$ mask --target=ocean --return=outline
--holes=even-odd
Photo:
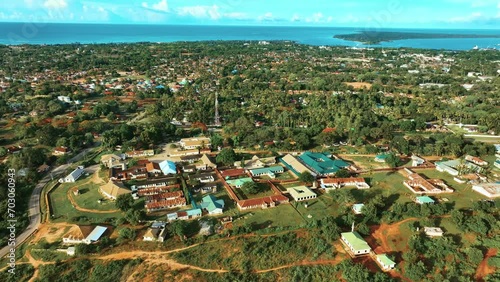
[[[378,45],[366,45],[356,42],[333,38],[336,34],[347,34],[364,30],[360,28],[312,27],[293,27],[253,26],[206,26],[184,25],[123,25],[101,24],[56,24],[34,23],[0,23],[0,44],[14,45],[25,44],[59,44],[80,43],[84,44],[99,43],[165,42],[188,41],[225,40],[243,40],[247,41],[266,40],[287,40],[309,45],[324,46],[379,47],[389,48],[398,47],[457,50],[469,50],[476,46],[480,48],[493,48],[500,49],[500,38],[469,38],[419,39],[399,40],[391,42],[384,42]],[[500,34],[500,30],[460,30],[416,29],[378,29],[382,31],[463,34]]]

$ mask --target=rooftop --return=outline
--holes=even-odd
[[[363,250],[370,249],[370,247],[366,241],[356,232],[344,232],[346,233],[341,233],[341,236],[347,240],[351,246],[352,246],[355,251],[359,250]]]
[[[295,187],[289,188],[287,190],[294,199],[306,197],[316,197],[316,194],[306,186],[299,186]]]
[[[386,254],[379,254],[378,256],[377,254],[377,259],[383,264],[387,266],[388,265],[392,265],[396,263],[390,259]]]
[[[341,169],[349,166],[349,164],[342,160],[334,160],[330,159],[327,155],[320,153],[305,152],[297,158],[317,173],[320,174],[329,174],[334,173]]]
[[[434,203],[435,201],[431,198],[427,196],[420,196],[416,197],[416,200],[421,203]]]

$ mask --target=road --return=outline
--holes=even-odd
[[[41,222],[40,205],[40,199],[41,193],[46,184],[51,180],[51,175],[55,178],[62,174],[70,167],[72,163],[82,159],[82,157],[93,148],[89,148],[84,150],[80,153],[71,159],[68,164],[62,165],[51,170],[35,187],[30,197],[29,204],[29,225],[22,233],[17,235],[16,240],[16,248],[21,244],[37,230]],[[11,247],[7,246],[0,249],[0,258],[1,258],[8,254]]]

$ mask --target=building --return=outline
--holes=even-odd
[[[315,177],[318,175],[302,163],[295,157],[290,154],[288,154],[279,160],[290,170],[295,174],[298,176],[306,171]]]
[[[217,183],[215,182],[208,182],[210,183],[205,183],[202,185],[194,188],[193,190],[195,193],[199,193],[200,192],[203,194],[209,193],[213,193],[217,192]]]
[[[320,186],[326,190],[334,189],[338,189],[347,186],[355,187],[358,189],[367,189],[371,187],[366,183],[366,182],[364,178],[324,178],[320,180]]]
[[[56,147],[53,152],[53,155],[58,156],[65,155],[69,153],[70,151],[70,149],[66,147],[62,146],[60,147]]]
[[[154,156],[154,150],[138,150],[134,151],[130,151],[125,153],[126,158],[132,158],[145,157]]]
[[[358,214],[362,214],[363,207],[365,206],[365,205],[361,203],[362,204],[354,204],[352,207],[352,211],[353,209],[354,213],[360,215]]]
[[[198,154],[194,154],[196,155],[191,155],[181,156],[180,158],[181,162],[191,164],[193,164],[201,160],[202,155]]]
[[[179,191],[174,191],[161,193],[157,194],[147,195],[145,201],[145,203],[150,203],[159,202],[167,200],[173,200],[178,198],[182,198],[184,196],[183,191]]]
[[[240,178],[236,179],[226,180],[226,183],[231,186],[234,186],[236,188],[241,188],[243,185],[244,184],[248,182],[253,182],[252,178],[248,177],[244,177],[246,178]]]
[[[197,165],[197,169],[207,170],[208,169],[213,169],[217,168],[217,166],[215,162],[212,158],[205,154],[201,157],[202,167],[200,168],[199,169]]]
[[[150,228],[148,228],[146,232],[143,236],[143,240],[145,241],[154,242],[164,242],[168,233],[165,227],[154,228],[152,227]]]
[[[105,154],[107,155],[102,155],[100,161],[101,159],[101,163],[108,168],[118,165],[122,166],[120,165],[124,164],[123,161],[122,157],[115,154]],[[125,169],[125,167],[122,168]]]
[[[78,226],[76,230],[72,232],[65,237],[63,237],[63,244],[79,244],[83,243],[86,244],[90,244],[99,240],[103,234],[107,231],[107,227],[99,226]]]
[[[410,178],[402,183],[415,194],[424,194],[431,193],[429,194],[451,193],[455,191],[448,186],[447,186],[443,180],[439,179],[425,179],[420,175],[411,171],[406,169],[409,173],[408,178]]]
[[[317,195],[311,190],[308,187],[304,186],[298,186],[296,187],[288,188],[287,191],[292,197],[295,201],[302,201],[311,200],[317,198]]]
[[[444,233],[442,229],[438,227],[424,227],[424,232],[427,236],[432,237],[439,237],[443,236],[443,232]]]
[[[186,210],[179,211],[172,213],[167,214],[167,218],[170,223],[170,221],[181,220],[187,220],[197,218],[202,216],[202,210],[198,208],[194,209]]]
[[[203,198],[201,204],[201,208],[207,210],[207,212],[211,215],[222,214],[223,212],[224,206],[224,202],[222,199],[218,199],[214,196],[213,195],[209,195],[204,197]]]
[[[155,176],[163,173],[162,169],[160,167],[159,163],[153,162],[148,162],[146,165],[146,169],[149,174],[151,175],[155,175]],[[175,174],[176,170],[175,171],[173,174]],[[175,165],[174,163],[174,167],[175,169]],[[171,170],[167,171],[170,172],[170,171]],[[170,165],[169,168],[170,170]]]
[[[417,198],[416,196],[415,202],[418,204],[433,204],[436,202],[433,199],[427,196],[418,196]]]
[[[276,157],[260,158],[258,156],[254,155],[251,159],[247,160],[243,160],[234,162],[234,166],[238,168],[242,168],[246,170],[247,170],[269,166],[276,164]]]
[[[424,159],[419,157],[415,155],[413,155],[411,156],[412,162],[412,166],[415,167],[422,165],[426,162],[425,161]]]
[[[473,185],[472,188],[475,191],[489,198],[495,198],[500,197],[500,182],[495,182],[497,183],[485,183]]]
[[[68,175],[64,178],[59,179],[60,184],[61,183],[65,183],[76,182],[81,176],[85,172],[83,166],[79,166]]]
[[[383,271],[387,271],[395,268],[396,263],[392,260],[385,254],[380,254],[376,255],[376,260],[381,267]]]
[[[298,160],[311,170],[315,172],[316,175],[325,176],[334,174],[341,169],[348,168],[350,165],[344,161],[339,159],[340,160],[332,160],[329,155],[324,154],[320,153],[314,153],[305,151],[302,155],[298,157]]]
[[[380,154],[376,156],[374,160],[377,162],[381,163],[385,163],[387,158],[390,155],[388,154]]]
[[[192,181],[197,181],[201,183],[205,183],[214,182],[215,180],[215,175],[212,173],[201,173],[199,174],[189,175],[189,179]]]
[[[225,179],[228,179],[246,175],[245,170],[243,169],[230,169],[226,170],[220,171],[221,176]]]
[[[180,140],[180,146],[184,149],[192,149],[203,148],[207,148],[211,147],[210,138],[204,137],[198,137],[196,138],[185,138]]]
[[[237,205],[240,210],[242,210],[261,208],[264,209],[274,207],[280,204],[289,202],[289,199],[285,196],[280,194],[278,195],[274,195],[266,197],[253,199],[241,200],[237,202]]]
[[[496,159],[498,160],[495,160],[494,165],[495,167],[500,169],[500,159]]]
[[[165,200],[156,202],[147,203],[145,206],[147,212],[153,212],[158,211],[175,208],[178,207],[186,206],[186,199],[183,197],[174,199],[169,200]]]
[[[116,200],[120,195],[131,193],[131,191],[124,186],[121,182],[115,182],[109,179],[108,183],[100,187],[99,186],[99,191],[107,198],[112,200]]]
[[[365,254],[369,254],[371,250],[370,246],[368,244],[357,232],[353,231],[354,232],[347,232],[341,233],[341,239],[349,249],[352,254],[352,255],[356,256]]]
[[[441,172],[446,172],[451,175],[454,176],[460,175],[459,174],[458,168],[461,164],[461,161],[457,159],[457,160],[444,161],[435,163],[436,167],[436,171],[437,170]]]
[[[466,157],[465,155],[465,160],[466,160],[480,166],[487,166],[488,164],[488,162],[481,159],[480,158],[468,155]]]
[[[267,176],[273,179],[276,178],[276,174],[280,174],[284,172],[284,168],[281,166],[271,166],[273,167],[268,167],[253,169],[249,171],[252,176],[254,177]]]
[[[159,168],[164,175],[175,174],[177,173],[177,171],[175,163],[171,161],[167,160],[160,162],[159,164]]]

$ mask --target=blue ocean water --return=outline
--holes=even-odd
[[[369,47],[360,43],[333,38],[334,35],[351,33],[364,30],[360,28],[310,27],[283,27],[261,26],[205,26],[183,25],[122,25],[100,24],[56,24],[34,23],[0,23],[0,44],[16,45],[21,44],[43,44],[92,43],[117,43],[195,41],[216,40],[288,40],[311,45],[348,46]],[[500,49],[500,38],[457,38],[453,39],[422,39],[400,40],[384,43],[372,47],[403,47],[456,50],[468,50],[476,46],[483,48],[495,48]],[[401,29],[380,29],[380,31],[463,34],[500,34],[500,30],[475,30]]]

